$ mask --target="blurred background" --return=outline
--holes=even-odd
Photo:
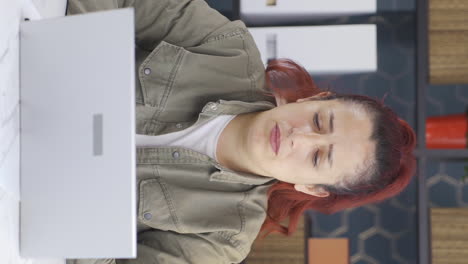
[[[310,73],[321,88],[328,88],[337,92],[362,94],[381,99],[417,131],[418,110],[417,105],[417,25],[417,2],[413,0],[376,0],[376,12],[365,14],[338,14],[331,17],[290,17],[290,21],[282,22],[274,19],[254,21],[250,18],[243,16],[242,1],[207,0],[210,5],[232,20],[241,19],[252,29],[267,27],[340,25],[363,24],[376,24],[377,34],[377,62],[375,71],[352,73]],[[348,254],[350,264],[422,263],[418,256],[418,177],[414,177],[411,183],[400,195],[382,203],[348,210],[332,215],[326,215],[309,210],[305,216],[304,225],[291,240],[282,240],[281,246],[273,250],[265,248],[274,245],[267,242],[257,246],[245,263],[307,263],[307,255],[315,254],[313,245],[307,245],[308,238],[344,238],[345,248],[342,254]],[[419,170],[424,174],[428,208],[460,208],[468,206],[468,185],[461,179],[467,172],[463,169],[468,163],[468,156],[465,151],[460,155],[437,155],[438,157],[419,164],[425,167]],[[468,72],[466,68],[461,70],[461,78],[449,76],[441,80],[436,78],[437,50],[433,50],[437,44],[432,43],[430,83],[425,84],[424,117],[439,116],[465,113],[468,102]],[[451,8],[457,8],[457,15],[466,17],[448,24],[468,27],[468,1],[458,1],[458,7],[454,7],[454,1],[441,1],[431,0],[431,11],[439,22],[441,12],[436,13],[438,7],[443,10],[442,14],[451,17],[446,11]],[[467,31],[462,32],[457,28],[458,41],[467,41]],[[337,240],[331,247],[337,255],[343,240]],[[462,64],[466,67],[468,60],[465,47],[462,56]],[[297,49],[296,43],[290,42],[288,49]],[[442,45],[442,50],[447,52],[455,49]],[[434,258],[433,263],[452,263],[447,258],[445,262],[437,262]],[[308,263],[334,263],[332,262],[313,262],[311,258]],[[302,53],[314,52],[303,48]],[[270,253],[261,253],[262,249]]]

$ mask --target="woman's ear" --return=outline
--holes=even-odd
[[[300,103],[301,102],[310,100],[315,99],[317,100],[318,99],[327,97],[334,94],[333,92],[327,91],[325,92],[321,92],[313,96],[305,97],[307,98],[301,98],[296,101],[296,102]]]
[[[297,99],[296,102],[300,103],[301,102],[310,100],[314,99],[318,99],[327,97],[334,94],[333,92],[327,91],[325,92],[321,92],[313,96],[311,96],[304,98]],[[280,95],[275,94],[276,105],[278,106],[283,105],[288,103],[285,98],[278,96]]]
[[[330,193],[322,188],[321,187],[317,187],[314,185],[295,184],[294,186],[295,190],[311,195],[318,197],[328,197]]]
[[[276,106],[280,106],[286,104],[287,104],[287,102],[285,98],[278,96],[280,95],[275,94]]]

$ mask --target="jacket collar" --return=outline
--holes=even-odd
[[[205,122],[211,119],[220,115],[237,115],[247,113],[270,110],[276,106],[273,103],[266,101],[246,102],[233,100],[227,101],[222,99],[215,102],[207,102],[199,114],[198,122]]]
[[[239,183],[251,185],[261,185],[275,180],[275,178],[262,176],[254,174],[247,173],[234,171],[227,168],[217,163],[213,165],[221,171],[214,171],[210,176],[210,181],[217,181],[224,182]]]

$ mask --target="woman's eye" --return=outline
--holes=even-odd
[[[319,152],[318,150],[317,150],[314,155],[314,167],[316,167],[318,163],[318,162],[319,154],[318,156]]]
[[[318,116],[318,114],[317,112],[314,116],[314,122],[320,132],[321,129],[320,124]]]

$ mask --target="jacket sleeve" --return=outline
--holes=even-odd
[[[129,7],[134,7],[135,13],[135,19],[136,45],[149,51],[153,50],[162,40],[175,45],[183,47],[192,47],[201,44],[204,40],[230,32],[243,23],[239,21],[232,22],[215,10],[210,7],[204,0],[98,0],[68,0],[67,15]]]
[[[239,263],[246,257],[247,253],[242,250],[237,249],[228,242],[229,239],[220,232],[197,234],[180,234],[169,231],[152,230],[139,234],[139,241],[137,249],[137,259],[68,259],[66,264],[136,264],[161,263],[182,264],[195,263],[193,264],[206,263],[213,263],[222,264]]]

